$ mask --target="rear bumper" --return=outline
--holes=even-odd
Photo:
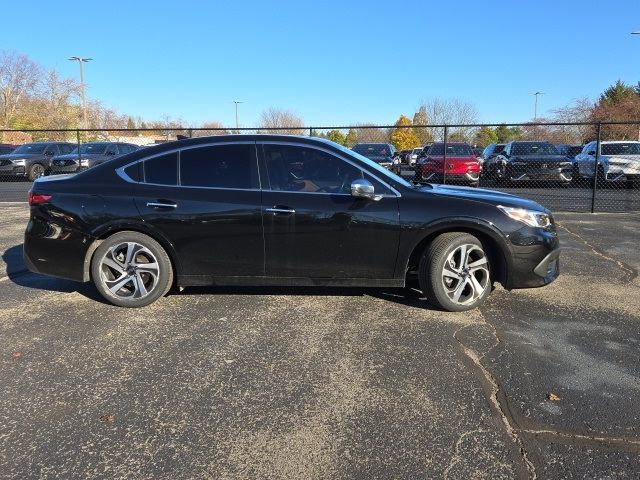
[[[85,236],[76,231],[66,229],[54,224],[47,224],[31,219],[28,223],[24,238],[23,259],[26,267],[32,272],[77,281],[85,281],[85,262],[88,249],[93,239]]]

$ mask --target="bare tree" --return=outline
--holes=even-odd
[[[474,104],[468,101],[456,98],[444,99],[438,98],[434,98],[421,103],[420,108],[425,110],[430,123],[437,125],[475,124],[478,120],[478,113]],[[459,138],[471,139],[474,133],[474,128],[470,127],[453,127],[448,130],[448,134],[454,134]],[[443,140],[444,136],[444,128],[430,128],[431,136],[435,139]]]
[[[37,91],[39,79],[41,78],[41,68],[27,56],[13,51],[6,51],[0,51],[0,124],[6,127],[10,126],[19,107],[24,100],[29,96],[34,95]]]
[[[195,137],[225,135],[230,133],[229,130],[225,129],[221,123],[217,121],[209,121],[202,124],[201,128],[211,129],[212,130],[204,131],[199,130],[197,131],[193,131],[192,136]]]
[[[260,127],[265,129],[262,133],[279,134],[286,134],[299,135],[304,133],[304,122],[300,116],[289,110],[283,110],[275,108],[270,108],[270,109],[263,111],[261,115]]]
[[[570,104],[553,111],[553,121],[558,122],[587,122],[591,121],[594,111],[594,103],[586,97],[574,99]],[[577,144],[581,144],[587,141],[591,136],[593,132],[593,127],[589,125],[572,125],[568,126],[558,126],[555,128],[556,136],[561,141],[557,143]]]
[[[390,141],[389,139],[391,131],[387,129],[380,128],[371,123],[360,123],[355,125],[355,131],[357,143],[386,143]]]

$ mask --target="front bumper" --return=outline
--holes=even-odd
[[[511,264],[507,274],[507,278],[505,286],[507,289],[530,288],[543,286],[553,282],[560,274],[560,246],[556,231],[529,227],[524,227],[508,237],[511,244]]]
[[[4,176],[5,177],[22,177],[26,176],[26,169],[25,165],[8,164],[10,165],[6,165],[0,166],[0,178]]]
[[[442,172],[423,172],[421,175],[422,180],[435,183],[463,183],[467,184],[472,183],[478,183],[480,176],[480,172],[452,173],[443,174]]]
[[[569,182],[572,180],[572,168],[571,166],[560,168],[549,168],[549,169],[524,166],[511,166],[506,169],[505,177],[512,182],[540,181]]]

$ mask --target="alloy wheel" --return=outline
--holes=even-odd
[[[123,242],[115,245],[107,250],[100,262],[100,268],[101,280],[106,288],[114,295],[121,298],[141,299],[147,296],[156,288],[160,271],[158,261],[152,252],[142,244],[135,242]]]
[[[463,244],[454,249],[446,258],[442,272],[442,281],[446,294],[451,301],[460,305],[467,305],[472,304],[482,297],[488,287],[490,288],[490,278],[488,261],[482,248],[473,244]]]

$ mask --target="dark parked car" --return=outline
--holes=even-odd
[[[75,173],[95,166],[121,155],[133,152],[139,148],[136,145],[118,142],[89,142],[81,145],[78,152],[78,146],[70,153],[53,157],[50,162],[49,166],[49,170],[51,174],[64,173]]]
[[[8,154],[13,152],[17,147],[16,145],[6,144],[0,144],[0,155],[3,155]]]
[[[559,154],[554,145],[548,142],[538,141],[514,141],[507,144],[502,152],[491,160],[487,160],[483,166],[486,176],[493,178],[502,183],[511,183],[525,181],[548,181],[559,182],[564,186],[568,186],[572,179],[572,163],[566,156]]]
[[[579,154],[583,151],[583,145],[575,145],[561,144],[556,146],[558,153],[567,157],[572,160]]]
[[[494,158],[504,150],[505,144],[496,143],[492,143],[487,145],[478,158],[482,166],[488,160],[490,160]]]
[[[323,139],[270,135],[236,135],[182,140],[134,152],[72,176],[49,176],[38,179],[29,194],[31,210],[24,241],[24,261],[31,271],[81,281],[92,280],[105,299],[124,308],[146,306],[167,293],[172,285],[278,285],[402,287],[415,278],[433,304],[449,311],[464,311],[480,305],[490,293],[493,282],[501,282],[507,289],[543,286],[559,275],[559,244],[552,214],[535,202],[503,193],[458,187],[412,184],[356,152]]]
[[[49,166],[50,160],[53,156],[69,153],[75,148],[74,144],[63,142],[40,142],[36,143],[29,143],[19,146],[11,154],[0,155],[0,177],[26,177],[32,181],[45,174]]]
[[[395,152],[395,148],[392,144],[384,143],[359,143],[354,146],[352,150],[366,157],[384,167],[388,169],[391,169]]]
[[[468,144],[456,142],[446,143],[446,165],[445,162],[445,144],[441,142],[435,142],[428,150],[426,156],[420,159],[415,168],[417,179],[437,183],[460,183],[475,187],[478,186],[481,168],[478,160],[473,153],[471,148]]]

